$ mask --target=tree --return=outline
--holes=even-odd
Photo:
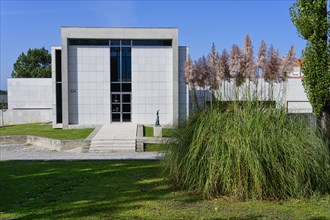
[[[314,112],[319,118],[321,122],[321,125],[328,137],[328,143],[330,146],[330,67],[330,43],[327,39],[330,37],[329,26],[330,14],[327,10],[327,0],[297,0],[290,9],[291,20],[296,27],[300,36],[307,41],[306,47],[303,52],[302,55],[303,62],[302,71],[304,75],[303,84],[310,102],[313,107]]]
[[[241,66],[244,78],[248,78],[251,81],[255,81],[256,79],[256,73],[255,75],[256,66],[254,60],[253,53],[254,55],[252,43],[251,39],[249,35],[246,35],[246,36],[243,49],[242,50],[242,62],[243,64]]]
[[[23,53],[20,55],[14,65],[14,69],[12,72],[11,76],[14,78],[50,78],[51,76],[51,56],[45,48],[41,48],[41,49],[36,48],[34,49],[29,49],[26,55]]]

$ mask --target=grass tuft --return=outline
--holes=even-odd
[[[170,146],[163,163],[165,173],[172,184],[177,187],[197,192],[208,198],[221,195],[244,199],[283,199],[308,197],[314,195],[330,193],[330,184],[329,151],[320,135],[307,125],[305,120],[288,116],[283,109],[276,108],[270,105],[266,106],[256,102],[234,102],[224,108],[221,103],[208,108],[191,116],[177,131],[173,133],[176,137],[176,143]]]

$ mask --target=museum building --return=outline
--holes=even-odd
[[[53,121],[54,127],[60,127],[64,128],[78,126],[105,125],[103,124],[118,123],[155,124],[157,110],[159,110],[160,124],[168,126],[175,126],[179,120],[184,119],[189,113],[188,97],[189,93],[184,78],[184,65],[190,49],[184,46],[178,46],[178,28],[110,28],[76,27],[61,27],[61,46],[52,47]]]

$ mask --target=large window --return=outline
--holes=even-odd
[[[111,118],[112,122],[131,122],[131,40],[110,40],[110,54],[110,59],[111,68],[110,66],[111,74]]]

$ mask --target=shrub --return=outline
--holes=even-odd
[[[272,105],[262,105],[257,102],[233,102],[224,109],[223,104],[219,103],[194,114],[175,132],[176,142],[170,146],[163,162],[164,172],[171,183],[175,186],[203,194],[207,198],[223,195],[244,199],[281,199],[306,197],[318,194],[329,193],[330,185],[329,151],[320,135],[302,119],[290,117],[286,114],[284,109],[276,108]]]

